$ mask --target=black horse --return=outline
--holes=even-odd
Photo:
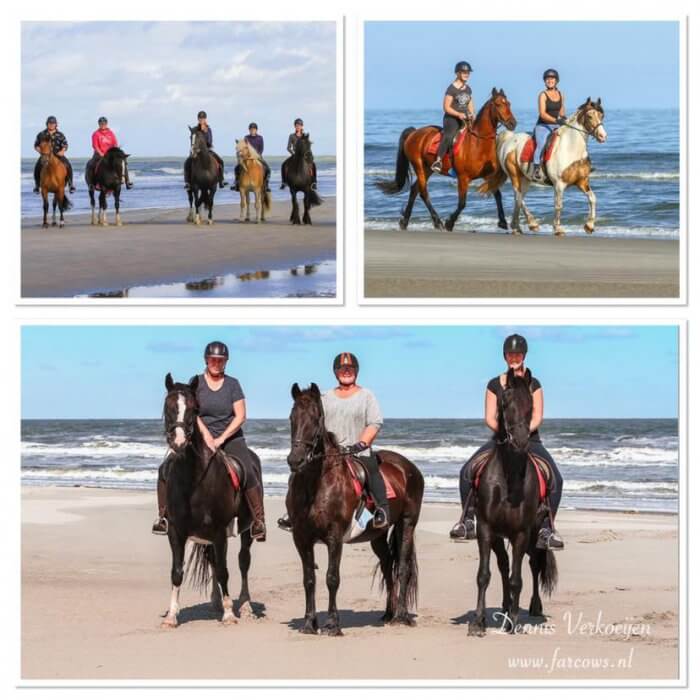
[[[296,141],[294,153],[282,163],[282,181],[289,186],[292,200],[292,212],[290,216],[290,222],[295,225],[308,224],[313,224],[309,212],[310,208],[322,204],[322,199],[312,186],[315,181],[315,167],[309,134],[305,133]],[[304,211],[302,220],[299,215],[299,208],[296,196],[298,192],[303,192]]]
[[[241,545],[238,559],[241,576],[241,589],[238,602],[239,611],[251,613],[248,583],[252,539],[249,528],[243,529],[241,522],[250,523],[251,516],[241,490],[234,487],[221,451],[213,453],[206,447],[196,421],[198,409],[196,397],[197,376],[188,384],[174,382],[169,372],[164,380],[167,392],[163,412],[167,442],[174,454],[167,463],[168,536],[172,554],[171,582],[172,586],[170,606],[161,627],[176,627],[179,608],[179,590],[185,576],[184,560],[186,542],[191,539],[193,544],[187,566],[195,583],[203,589],[212,580],[211,602],[215,609],[223,612],[222,622],[228,624],[235,623],[233,604],[228,591],[227,546],[227,527],[235,517],[239,518]],[[260,463],[257,454],[250,452],[259,468]]]
[[[188,127],[190,132],[190,141],[191,145],[190,156],[191,168],[188,192],[189,210],[187,221],[197,225],[201,223],[200,209],[203,204],[208,212],[207,224],[213,225],[212,211],[214,204],[214,197],[217,190],[219,179],[219,164],[212,154],[206,142],[206,135],[195,127]]]
[[[92,212],[91,224],[107,226],[107,194],[112,193],[114,197],[115,215],[115,223],[118,227],[122,225],[119,209],[122,183],[129,183],[127,160],[129,156],[120,147],[111,147],[100,160],[91,159],[86,166],[85,173],[85,180],[88,188]],[[99,211],[96,219],[95,213],[95,189],[99,190]]]
[[[528,453],[532,410],[531,379],[529,369],[523,377],[516,376],[511,368],[508,372],[503,397],[503,426],[506,439],[498,445],[481,474],[477,491],[477,535],[479,548],[478,597],[475,619],[469,624],[469,635],[484,636],[486,627],[485,596],[490,579],[490,550],[495,552],[502,580],[503,592],[501,627],[511,632],[517,632],[520,595],[522,587],[522,559],[527,552],[533,579],[533,591],[529,609],[529,616],[541,617],[543,613],[539,589],[549,596],[553,592],[557,579],[556,562],[553,551],[536,549],[537,535],[547,511],[540,503],[538,475]],[[509,574],[509,561],[504,542],[505,538],[510,541],[512,549],[512,570]]]

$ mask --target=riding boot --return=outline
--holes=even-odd
[[[253,539],[264,542],[266,538],[266,528],[265,523],[262,486],[258,485],[248,489],[244,493],[253,521],[251,528],[251,535]]]
[[[551,515],[546,516],[538,533],[538,538],[536,544],[536,548],[545,550],[550,549],[564,549],[564,541],[552,524]]]
[[[431,170],[436,173],[441,173],[442,169],[442,160],[441,158],[437,158],[431,166]]]
[[[451,539],[456,540],[471,540],[476,538],[476,526],[474,502],[474,490],[472,486],[460,520],[454,525],[449,534]]]
[[[389,507],[384,480],[380,472],[379,466],[377,458],[371,454],[367,457],[362,457],[361,459],[367,467],[370,492],[374,499],[376,504],[373,522],[373,527],[378,529],[389,526]]]
[[[152,534],[163,535],[167,535],[168,531],[168,521],[166,516],[167,508],[167,484],[164,480],[159,478],[157,484],[158,516],[152,526]]]
[[[75,193],[76,189],[73,183],[73,171],[72,166],[68,160],[64,157],[61,159],[65,166],[67,170],[67,175],[66,182],[69,188],[70,194]]]
[[[234,191],[240,191],[239,181],[240,177],[240,173],[241,165],[237,163],[234,170],[234,182],[230,189]]]

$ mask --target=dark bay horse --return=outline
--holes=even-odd
[[[190,187],[188,191],[188,195],[190,210],[186,221],[201,225],[200,209],[203,204],[208,212],[207,222],[209,226],[213,224],[212,212],[219,179],[219,167],[218,163],[211,153],[206,141],[206,135],[195,127],[188,127],[190,132],[190,144],[191,172]]]
[[[53,145],[51,140],[48,136],[39,142],[41,167],[40,174],[40,190],[43,202],[43,228],[48,228],[49,193],[53,193],[52,212],[52,226],[56,226],[56,210],[58,206],[60,215],[58,225],[61,229],[64,225],[64,212],[73,206],[65,192],[67,173],[66,165],[53,153]]]
[[[292,444],[288,459],[292,474],[286,504],[291,519],[294,542],[302,562],[306,607],[303,633],[316,634],[318,627],[316,612],[314,544],[321,541],[328,547],[328,565],[326,581],[329,592],[328,619],[322,631],[331,636],[342,635],[336,598],[340,582],[340,563],[344,538],[350,527],[360,498],[355,491],[349,470],[345,463],[345,455],[332,434],[326,430],[320,392],[316,383],[302,391],[296,382],[292,388],[294,404],[290,415]],[[377,453],[381,469],[397,495],[391,499],[389,513],[391,528],[374,529],[371,525],[356,541],[369,541],[378,558],[387,595],[386,610],[382,620],[390,624],[415,625],[408,608],[416,604],[418,577],[414,535],[420,512],[424,487],[423,476],[415,465],[397,453],[381,450]]]
[[[498,445],[480,477],[477,492],[477,534],[480,561],[477,578],[478,596],[475,618],[469,625],[469,635],[484,636],[486,626],[485,594],[490,580],[490,550],[495,552],[503,586],[502,612],[504,629],[516,633],[518,626],[520,593],[522,588],[522,559],[527,552],[533,579],[533,591],[528,614],[534,617],[542,616],[542,603],[539,592],[540,586],[545,594],[552,595],[557,579],[556,561],[553,551],[536,549],[537,535],[547,511],[540,506],[538,476],[528,454],[532,410],[531,377],[528,369],[524,377],[515,376],[511,368],[508,373],[503,396],[503,426],[506,440]],[[512,546],[512,571],[504,543],[506,538]]]
[[[250,523],[250,514],[241,490],[234,489],[221,452],[212,453],[205,444],[196,422],[198,410],[196,395],[198,376],[188,384],[174,382],[169,372],[165,378],[166,394],[163,413],[167,442],[174,454],[168,464],[167,486],[168,536],[172,554],[171,582],[172,586],[170,607],[161,627],[176,627],[179,608],[179,591],[185,576],[185,547],[189,539],[193,543],[187,567],[193,576],[194,582],[204,589],[211,578],[212,584],[211,602],[216,611],[223,611],[222,623],[235,623],[233,604],[228,592],[227,545],[227,527],[235,517]],[[248,584],[252,539],[249,528],[244,530],[239,526],[241,533],[241,545],[238,559],[241,576],[241,589],[238,602],[240,611],[250,610],[250,599]],[[259,458],[251,451],[254,459],[259,466]]]
[[[115,225],[120,226],[122,225],[119,209],[122,183],[128,183],[127,158],[130,156],[118,147],[112,147],[106,152],[104,157],[93,164],[89,160],[85,172],[85,180],[88,188],[92,212],[91,224],[108,226],[107,215],[107,197],[111,192],[114,196],[115,218]],[[97,218],[95,214],[95,189],[99,190],[99,209]]]
[[[292,200],[292,212],[290,216],[290,222],[295,225],[313,224],[309,213],[311,208],[322,204],[322,200],[316,190],[312,188],[315,167],[309,134],[305,133],[296,141],[294,153],[282,163],[282,179],[289,187]],[[297,192],[303,193],[304,214],[300,220],[297,198]]]
[[[489,179],[501,172],[496,150],[497,125],[504,124],[510,131],[516,127],[516,120],[510,109],[510,104],[503,90],[498,91],[493,87],[491,96],[479,111],[472,127],[465,135],[456,154],[450,149],[450,154],[457,177],[458,191],[458,207],[444,223],[430,201],[428,189],[428,179],[432,176],[431,166],[437,155],[428,152],[435,137],[441,130],[438,126],[427,126],[419,128],[410,127],[404,130],[399,138],[395,179],[375,183],[383,192],[391,195],[401,193],[410,177],[409,166],[413,168],[416,178],[411,187],[408,201],[398,224],[403,231],[407,228],[416,198],[419,193],[430,214],[435,228],[451,231],[466,205],[467,190],[471,181],[480,178]],[[496,200],[500,227],[507,229],[500,190],[495,190],[494,195]]]

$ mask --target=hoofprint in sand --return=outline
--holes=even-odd
[[[170,551],[165,538],[149,535],[155,511],[155,494],[131,491],[47,487],[22,489],[22,679],[117,679],[157,679],[174,680],[313,679],[444,680],[466,683],[473,679],[577,679],[607,681],[613,679],[677,679],[679,634],[678,523],[677,516],[584,511],[561,511],[557,524],[566,541],[566,549],[558,554],[559,584],[551,600],[544,599],[546,622],[533,626],[525,616],[520,634],[500,634],[499,620],[500,581],[495,569],[486,598],[492,621],[484,639],[468,637],[466,621],[475,608],[478,555],[475,543],[452,544],[446,534],[460,511],[457,505],[425,504],[418,527],[419,601],[415,628],[383,626],[384,598],[371,584],[375,558],[368,545],[349,546],[343,553],[339,599],[344,638],[300,635],[304,609],[301,566],[290,535],[273,527],[283,508],[282,498],[267,498],[268,542],[254,545],[250,581],[254,610],[229,627],[221,625],[207,595],[183,588],[179,628],[170,631],[159,628],[169,600]],[[318,608],[325,609],[325,546],[318,546]],[[239,583],[235,560],[239,542],[233,538],[229,548],[230,587],[235,594]],[[522,600],[529,600],[531,582],[526,574]],[[47,625],[45,610],[49,599],[51,624]]]
[[[91,226],[89,214],[74,215],[64,229],[43,230],[33,218],[22,221],[22,297],[64,297],[101,290],[123,289],[136,286],[190,281],[227,273],[247,273],[259,270],[270,270],[336,258],[336,203],[334,197],[326,197],[322,205],[312,210],[313,226],[293,226],[289,223],[290,201],[275,201],[267,222],[258,224],[239,222],[240,204],[216,204],[214,211],[214,226],[186,223],[187,209],[122,210],[123,226]],[[113,221],[113,210],[109,210],[109,222]]]

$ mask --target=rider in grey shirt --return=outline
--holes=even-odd
[[[345,447],[350,447],[357,443],[364,430],[370,425],[380,429],[383,423],[383,419],[379,405],[374,395],[369,389],[362,388],[348,398],[339,398],[333,389],[326,391],[322,396],[322,401],[325,417],[325,424],[327,429],[334,434],[340,446]],[[357,455],[369,456],[371,451],[368,445],[367,448],[356,453]]]

